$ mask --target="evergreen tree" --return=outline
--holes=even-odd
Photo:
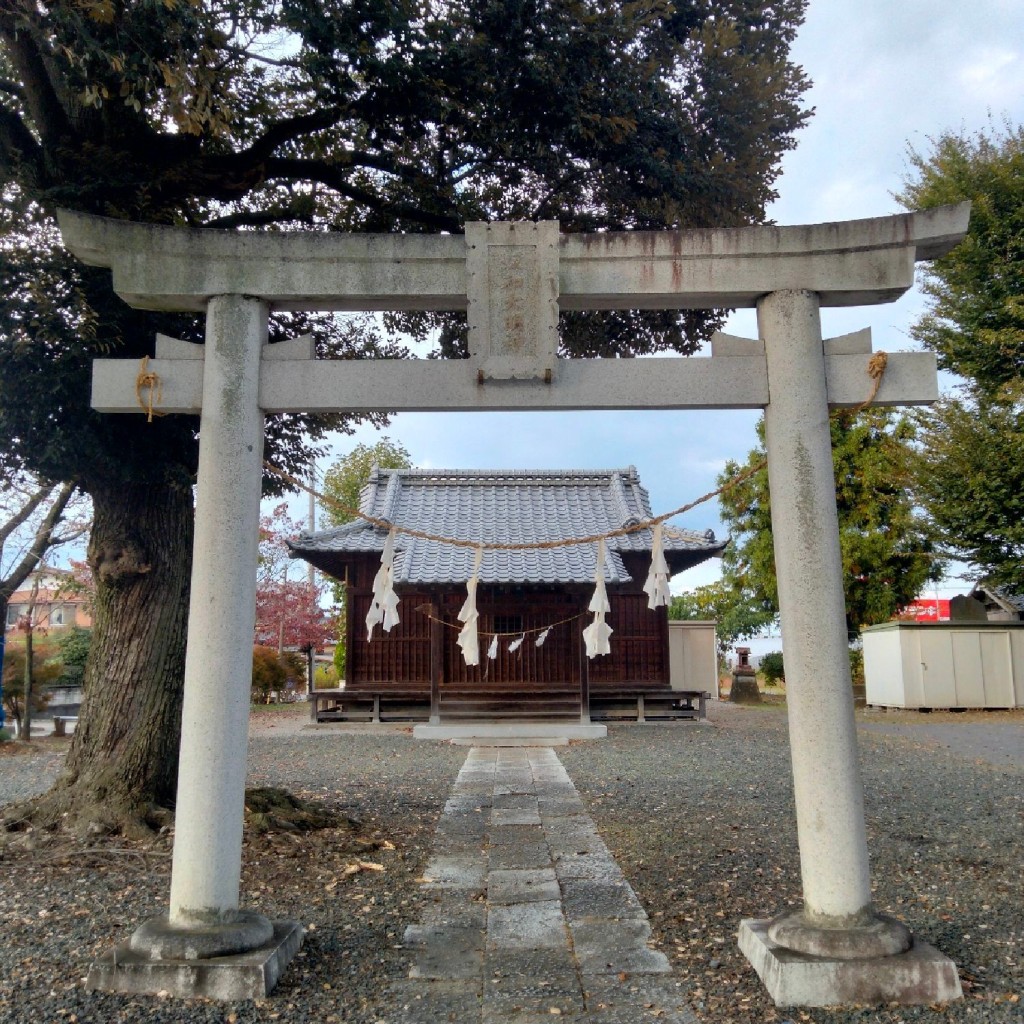
[[[908,488],[911,481],[913,425],[908,418],[883,409],[869,409],[861,413],[837,412],[830,419],[848,629],[851,641],[856,638],[861,627],[888,620],[916,597],[926,582],[942,576],[928,524],[914,506]],[[721,495],[722,517],[731,529],[732,539],[723,556],[723,584],[737,600],[750,602],[755,612],[770,621],[778,612],[778,607],[767,468],[763,469]],[[722,484],[765,458],[763,419],[757,428],[762,444],[750,453],[744,466],[728,463],[718,482]]]
[[[946,133],[934,141],[928,154],[911,153],[912,174],[898,198],[906,207],[923,208],[970,199],[972,210],[967,239],[953,251],[931,263],[922,280],[929,307],[913,328],[913,336],[938,355],[939,365],[962,378],[954,394],[920,415],[921,446],[917,477],[918,497],[941,532],[945,549],[970,563],[984,579],[1024,594],[1024,128],[1009,126],[976,134]]]
[[[198,442],[194,417],[97,416],[88,408],[90,362],[97,355],[137,358],[151,353],[155,331],[202,341],[202,325],[193,319],[131,310],[113,295],[108,273],[78,265],[61,249],[53,218],[57,207],[156,223],[358,231],[460,231],[467,219],[558,218],[566,229],[736,225],[762,220],[782,156],[808,115],[799,104],[808,82],[787,58],[806,0],[696,0],[683,6],[658,0],[453,0],[442,4],[385,0],[171,0],[126,4],[97,0],[11,0],[0,7],[0,254],[0,460],[79,485],[94,499],[95,520],[88,554],[98,591],[84,707],[61,780],[35,807],[36,818],[75,827],[142,828],[150,804],[167,804],[174,791],[192,535],[192,496]],[[563,316],[562,350],[576,354],[623,355],[667,349],[692,352],[722,318],[717,313],[620,313]],[[271,338],[313,329],[321,355],[366,356],[399,351],[374,324],[342,325],[332,317],[275,317]],[[268,421],[268,457],[296,473],[307,464],[325,430],[343,426],[342,419],[277,416]],[[386,317],[386,327],[439,338],[439,354],[460,355],[465,348],[465,317],[425,315]]]

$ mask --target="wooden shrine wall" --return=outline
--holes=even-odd
[[[460,626],[456,616],[465,599],[464,587],[433,591],[400,589],[400,623],[388,633],[376,626],[372,642],[366,639],[365,619],[372,597],[370,586],[378,564],[375,558],[353,566],[350,575],[346,685],[430,690],[431,624],[427,606],[433,605],[442,635],[442,686],[487,690],[533,687],[578,687],[580,680],[583,630],[591,618],[586,610],[592,591],[577,587],[479,587],[480,666],[466,666],[457,642]],[[649,610],[638,573],[647,566],[628,566],[635,580],[625,588],[610,588],[611,655],[590,660],[588,668],[591,689],[631,686],[669,687],[667,609]],[[492,632],[501,632],[496,660],[485,656]],[[515,652],[508,652],[509,643],[521,632],[527,632],[523,642]],[[553,626],[541,647],[536,644],[539,629]]]

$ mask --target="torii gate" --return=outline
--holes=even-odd
[[[862,791],[857,760],[828,414],[830,407],[855,407],[867,396],[870,331],[822,341],[819,308],[892,302],[913,284],[914,263],[948,253],[966,234],[969,204],[923,212],[823,225],[560,235],[557,222],[467,224],[465,236],[239,233],[145,225],[62,212],[60,225],[66,247],[86,263],[112,268],[116,293],[135,308],[206,312],[206,341],[203,347],[159,336],[152,368],[162,384],[160,411],[200,414],[200,452],[176,824],[169,915],[144,923],[124,946],[94,966],[89,985],[106,989],[247,997],[265,995],[301,942],[301,927],[238,909],[264,413],[304,411],[764,408],[781,625],[786,649],[789,722],[804,908],[773,920],[741,922],[739,944],[778,1003],[811,1005],[878,1001],[931,1002],[960,997],[954,963],[872,908]],[[270,310],[464,310],[469,311],[469,361],[316,361],[309,338],[267,346],[267,321]],[[721,308],[757,307],[758,341],[715,335],[711,357],[582,361],[556,358],[559,310]],[[938,398],[933,354],[892,354],[875,402],[884,405],[924,404]],[[94,361],[93,407],[104,412],[138,413],[136,360],[99,360]]]

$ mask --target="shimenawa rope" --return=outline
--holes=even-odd
[[[303,481],[265,460],[264,468],[296,489],[312,495],[324,504],[381,529],[416,538],[458,547],[503,551],[512,550],[539,550],[593,543],[606,539],[628,535],[648,529],[693,509],[713,498],[728,492],[768,466],[766,457],[730,478],[726,483],[694,500],[661,515],[605,532],[578,537],[546,541],[522,542],[488,542],[448,537],[396,524],[349,506],[311,487]],[[148,423],[155,416],[165,415],[156,408],[162,398],[162,386],[158,375],[148,368],[148,356],[143,356],[136,382],[136,394],[139,406],[147,415]],[[869,397],[851,411],[855,414],[861,412],[873,403],[881,386],[887,364],[887,352],[879,351],[871,356],[866,370],[873,383]],[[142,399],[142,389],[149,389],[148,403]]]

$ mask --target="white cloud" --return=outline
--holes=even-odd
[[[998,109],[1010,99],[1024,94],[1024,52],[997,46],[973,48],[965,57],[955,76],[959,86],[975,101]]]

